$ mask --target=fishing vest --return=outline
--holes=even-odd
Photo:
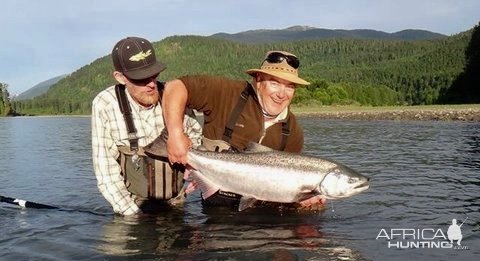
[[[154,159],[147,156],[144,152],[143,148],[138,146],[138,140],[132,116],[132,111],[126,96],[124,85],[116,84],[115,91],[120,109],[124,117],[128,134],[128,138],[130,146],[118,146],[120,154],[118,161],[121,167],[122,174],[127,190],[133,194],[144,199],[167,200],[177,196],[184,183],[183,177],[184,167],[170,164],[168,158]],[[157,82],[159,91],[160,103],[163,91],[163,83]]]
[[[229,142],[231,140],[235,125],[240,115],[244,108],[249,97],[256,95],[253,88],[250,83],[247,82],[247,86],[245,88],[242,92],[236,105],[230,114],[229,118],[225,127],[223,135],[221,140],[215,140],[203,139],[203,147],[210,151],[226,151],[230,150],[237,151],[239,150],[236,148],[232,148]],[[285,149],[287,142],[288,137],[290,134],[289,125],[289,121],[284,121],[286,122],[282,122],[282,140],[281,145],[279,150],[282,151]]]

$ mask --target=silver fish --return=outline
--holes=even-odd
[[[299,202],[314,196],[319,195],[328,199],[335,199],[349,197],[369,188],[369,178],[342,164],[327,159],[286,152],[276,151],[256,143],[250,143],[245,153],[212,152],[192,149],[187,153],[187,163],[193,177],[201,191],[203,198],[207,198],[219,190],[231,192],[242,195],[239,206],[239,212],[253,205],[257,200],[284,203]],[[163,139],[159,137],[144,148],[146,154],[152,157],[167,157],[166,145]]]

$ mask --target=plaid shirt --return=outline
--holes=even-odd
[[[115,92],[115,87],[111,86],[97,95],[93,101],[92,106],[92,116],[91,120],[92,134],[92,154],[94,170],[97,180],[97,185],[104,198],[112,205],[114,212],[125,215],[129,215],[139,213],[140,209],[135,203],[136,196],[130,193],[127,189],[125,185],[120,166],[117,161],[120,154],[117,146],[129,146],[128,136],[126,126],[123,115],[120,110]],[[161,106],[158,104],[149,108],[144,108],[134,101],[127,91],[126,92],[132,111],[132,115],[135,127],[137,131],[138,145],[143,146],[147,145],[160,135],[165,126],[164,125]],[[202,132],[200,124],[193,118],[185,116],[184,123],[184,130],[192,141],[194,147],[200,145]]]

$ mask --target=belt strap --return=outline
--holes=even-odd
[[[242,92],[236,105],[231,113],[228,121],[224,130],[224,133],[222,139],[227,142],[231,140],[234,127],[243,109],[244,108],[249,96],[253,94],[253,88],[250,83],[247,82],[247,86],[245,88]]]
[[[286,122],[282,122],[282,140],[280,148],[280,151],[283,151],[285,148],[287,144],[287,140],[289,135],[290,135],[289,125],[288,121],[284,121]]]

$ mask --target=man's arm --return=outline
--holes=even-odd
[[[110,128],[106,126],[107,118],[104,112],[99,109],[96,102],[102,102],[97,100],[93,102],[92,111],[92,116],[91,120],[92,126],[92,155],[94,171],[97,179],[97,185],[104,198],[112,205],[114,212],[124,215],[132,215],[140,212],[140,210],[134,201],[134,199],[128,191],[124,183],[120,167],[116,160],[119,154],[116,144],[113,141],[109,132]]]
[[[200,123],[198,121],[192,109],[186,109],[186,112],[184,116],[183,124],[183,128],[184,132],[192,142],[192,147],[196,149],[197,148],[202,144],[203,135],[202,131],[202,127]]]
[[[185,165],[187,161],[187,157],[186,156],[188,151],[191,146],[191,142],[188,137],[184,134],[183,125],[183,121],[185,109],[188,97],[188,92],[183,82],[177,79],[167,82],[165,85],[162,101],[163,110],[165,122],[168,132],[167,149],[169,161],[172,163],[180,163]]]

